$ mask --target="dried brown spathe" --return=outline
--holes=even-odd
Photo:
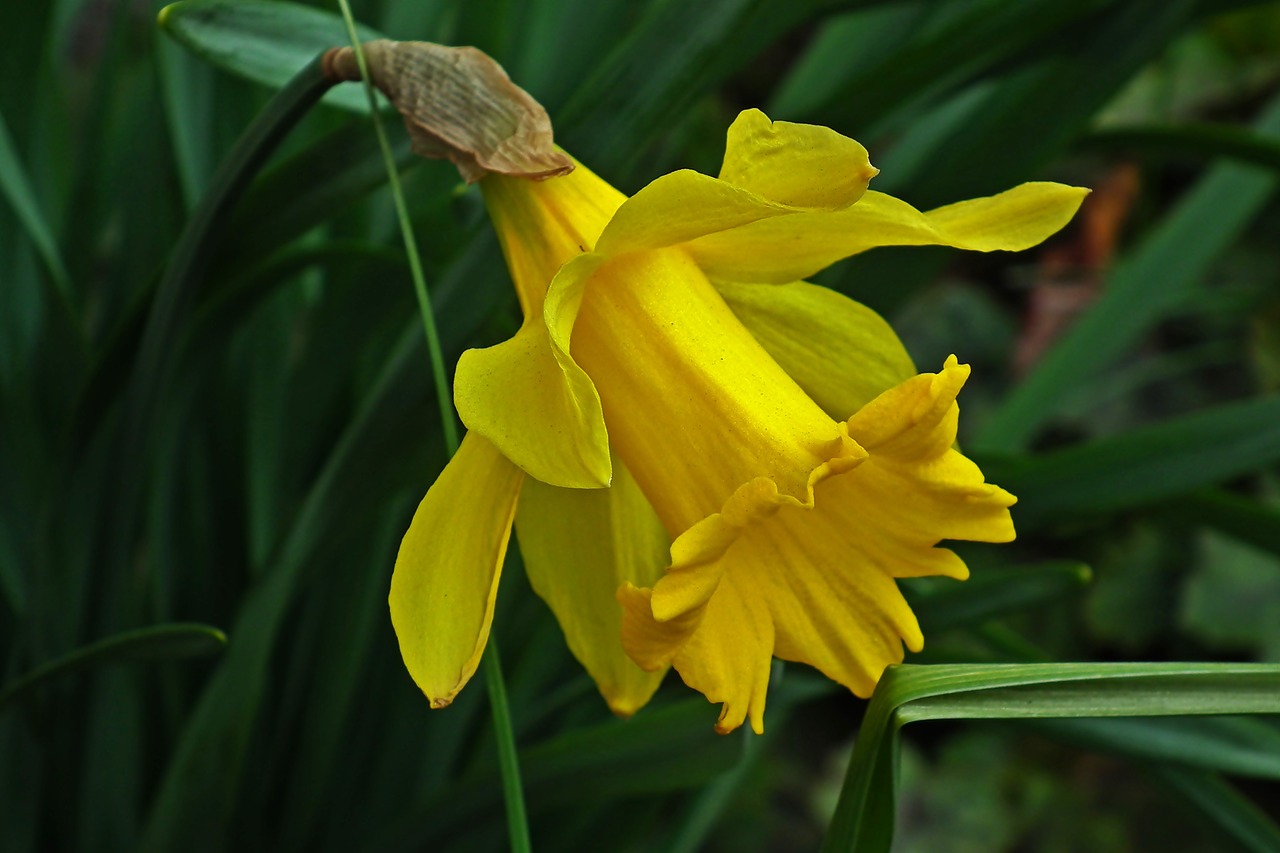
[[[500,65],[484,53],[472,47],[448,47],[431,43],[378,40],[362,45],[372,82],[402,114],[416,153],[424,157],[451,160],[469,184],[491,172],[512,176],[540,179],[566,174],[574,168],[571,159],[554,145],[551,122],[542,105],[513,83]],[[351,81],[362,79],[353,49],[348,47],[331,50],[325,57],[325,70],[330,78]]]

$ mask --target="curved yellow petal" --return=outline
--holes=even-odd
[[[870,164],[867,151],[861,144],[826,127],[770,120],[760,109],[742,111],[728,130],[725,155],[719,177],[724,181],[775,202],[793,207],[834,210],[845,208],[857,201],[866,190],[868,181],[879,172]]]
[[[768,200],[748,190],[691,170],[680,170],[657,178],[623,203],[603,231],[597,244],[597,251],[608,256],[672,246],[705,235],[742,226],[761,219],[793,213],[795,208]]]
[[[738,582],[726,578],[706,605],[693,614],[687,614],[667,622],[656,621],[650,609],[652,590],[625,585],[617,595],[624,608],[623,637],[628,653],[644,667],[657,667],[672,662],[686,684],[704,694],[710,702],[723,704],[715,729],[722,734],[731,732],[749,718],[754,732],[762,734],[767,688],[775,640],[773,620],[759,590],[741,587]]]
[[[913,362],[893,329],[875,311],[831,289],[801,282],[779,285],[718,282],[716,288],[734,313],[769,354],[828,415],[843,421],[872,399],[916,374]]]
[[[1023,250],[1041,242],[1069,223],[1089,190],[1052,183],[1028,183],[991,197],[966,201],[922,213],[901,200],[868,190],[855,205],[839,211],[803,212],[750,222],[691,240],[683,247],[712,279],[780,284],[806,278],[837,261],[872,248],[894,245],[943,245],[975,251]]]
[[[534,478],[553,485],[570,488],[597,488],[609,485],[611,474],[608,438],[600,398],[590,378],[564,353],[554,346],[542,321],[527,322],[513,338],[492,347],[464,352],[456,369],[454,396],[460,418],[468,429],[488,439],[501,453]]]
[[[843,425],[864,455],[814,474],[809,502],[798,501],[759,482],[742,487],[719,513],[690,528],[672,547],[683,556],[652,589],[622,589],[624,647],[643,667],[670,661],[686,681],[725,705],[718,728],[725,730],[763,713],[764,680],[771,655],[812,665],[861,696],[869,696],[885,667],[903,659],[903,645],[916,652],[924,645],[919,625],[897,587],[895,578],[930,575],[966,578],[968,569],[952,551],[936,547],[943,538],[1004,542],[1014,537],[1008,509],[1015,498],[985,481],[975,465],[953,449],[958,411],[955,399],[969,372],[952,357],[938,374],[918,375],[875,398]]]
[[[554,612],[571,651],[591,675],[614,714],[628,717],[648,702],[666,673],[664,665],[649,673],[641,668],[624,653],[621,638],[622,607],[616,597],[618,586],[631,583],[649,587],[660,576],[667,561],[670,538],[626,469],[615,461],[613,486],[606,490],[560,489],[530,480],[525,484],[516,519],[517,536],[531,586]]]
[[[407,669],[434,709],[448,705],[476,671],[488,638],[500,575],[524,475],[479,434],[467,433],[458,451],[421,502],[401,545],[392,578],[389,601],[392,622]]]
[[[626,463],[670,532],[680,532],[719,509],[736,488],[760,475],[773,480],[780,490],[800,497],[806,493],[810,471],[829,457],[832,446],[841,444],[838,425],[813,402],[746,331],[696,265],[677,248],[611,258],[599,268],[589,284],[573,334],[573,355],[599,387],[614,452]],[[555,301],[559,278],[546,299],[549,313]]]
[[[487,209],[500,242],[526,321],[540,318],[547,287],[558,270],[573,257],[592,250],[605,225],[625,199],[621,193],[575,160],[575,168],[570,174],[537,181],[491,174],[480,183]]]

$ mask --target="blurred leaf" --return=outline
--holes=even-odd
[[[1226,158],[1272,170],[1280,170],[1280,140],[1230,125],[1200,124],[1185,124],[1176,126],[1120,127],[1097,131],[1082,138],[1079,144],[1086,150],[1092,149],[1110,153],[1116,152],[1154,156],[1182,155],[1207,160]]]
[[[799,117],[815,118],[844,129],[870,128],[887,113],[925,92],[943,90],[974,78],[1033,47],[1045,48],[1075,40],[1076,33],[1067,29],[1086,16],[1095,29],[1101,17],[1097,13],[1114,5],[1114,0],[1094,0],[1066,4],[1049,0],[1029,0],[1013,4],[995,0],[965,3],[897,4],[891,8],[869,10],[834,30],[829,40],[819,40],[789,88],[800,98],[802,89],[817,86],[828,91],[821,108],[802,111]],[[883,27],[910,37],[896,44],[886,39]],[[859,17],[872,17],[873,26],[862,28]],[[910,26],[903,31],[894,25],[910,20]]]
[[[1280,848],[1280,829],[1264,813],[1216,775],[1166,764],[1148,768],[1154,777],[1179,794],[1227,837],[1245,850],[1255,853],[1272,853]]]
[[[1174,521],[1190,525],[1205,525],[1255,547],[1280,556],[1280,510],[1255,499],[1217,489],[1209,489],[1171,502],[1160,507],[1161,514]]]
[[[187,720],[150,815],[140,848],[145,851],[221,849],[227,839],[209,830],[219,826],[228,834],[245,753],[266,685],[271,655],[281,624],[295,594],[300,574],[335,518],[350,516],[346,510],[361,492],[379,484],[368,477],[370,465],[359,456],[373,445],[385,452],[386,443],[378,428],[408,399],[417,399],[420,392],[403,387],[416,385],[413,367],[421,363],[415,322],[402,338],[323,466],[275,558],[270,572],[245,600],[235,623],[236,641]]]
[[[520,763],[530,814],[553,805],[577,804],[583,801],[607,801],[697,787],[706,784],[735,765],[744,746],[739,738],[717,737],[711,731],[715,713],[705,701],[694,699],[663,707],[649,707],[628,721],[616,720],[597,726],[572,730],[552,740],[520,751]],[[501,789],[495,772],[481,778],[452,786],[439,796],[403,815],[401,821],[367,843],[367,850],[393,851],[419,849],[431,842],[454,837],[460,827],[501,811]]]
[[[1214,167],[1110,274],[1100,299],[1074,324],[988,420],[976,444],[986,448],[1012,449],[1024,446],[1058,410],[1057,405],[1069,389],[1090,379],[1124,355],[1195,286],[1222,251],[1235,241],[1272,194],[1277,176],[1259,168],[1230,163]],[[1259,138],[1280,137],[1280,98],[1269,103],[1255,126]]]
[[[1031,721],[1024,724],[1032,730],[1089,749],[1113,753],[1133,758],[1175,762],[1189,766],[1245,777],[1280,779],[1280,730],[1264,721],[1254,718],[1209,716],[1180,718],[1069,718]]]
[[[998,574],[986,572],[962,584],[949,584],[939,591],[910,598],[911,605],[926,635],[984,621],[1004,614],[1021,611],[1049,602],[1058,600],[1085,586],[1092,579],[1089,567],[1078,562],[1057,561],[1003,571]]]
[[[833,0],[706,0],[698,5],[696,16],[682,0],[658,0],[604,61],[597,66],[555,117],[557,137],[572,154],[606,176],[629,173],[645,158],[650,143],[677,124],[697,102],[780,37],[829,10],[855,4]]]
[[[329,48],[345,46],[349,43],[343,20],[335,13],[280,0],[185,0],[162,8],[158,19],[160,27],[177,41],[217,67],[276,88],[282,87],[310,62]],[[368,103],[360,86],[337,86],[324,97],[324,103],[354,112],[368,113]],[[363,42],[385,37],[369,27],[360,26],[358,32]]]
[[[68,307],[74,304],[70,279],[57,248],[56,242],[42,212],[26,172],[19,158],[3,116],[0,113],[0,191],[17,216],[47,267],[52,281],[62,301]]]
[[[894,666],[885,671],[867,709],[824,850],[855,850],[859,853],[887,853],[891,845],[896,808],[897,732],[908,722],[932,719],[1017,719],[1063,717],[1162,716],[1206,714],[1280,713],[1280,665],[1189,664],[1038,664]]]
[[[210,626],[191,623],[179,623],[152,627],[117,634],[76,650],[40,666],[15,680],[0,690],[0,708],[47,682],[89,668],[124,662],[176,659],[213,654],[222,650],[226,643],[226,634]]]
[[[237,209],[228,227],[228,251],[219,264],[238,269],[255,263],[318,225],[334,218],[358,200],[386,183],[387,175],[376,140],[364,122],[349,124],[315,142],[270,170],[254,183]],[[420,164],[422,160],[411,152],[407,135],[401,134],[394,139],[393,148],[399,168],[403,171]]]
[[[1032,529],[1064,517],[1111,512],[1156,502],[1237,476],[1280,458],[1280,394],[1221,406],[1108,438],[1036,456],[1017,458],[981,458],[988,477],[1020,497],[1013,513],[1019,528]]]
[[[188,210],[195,208],[214,170],[213,137],[214,98],[210,69],[170,40],[161,38],[157,43],[158,64],[170,137],[183,194]]]
[[[1247,650],[1253,658],[1263,660],[1280,660],[1280,557],[1238,542],[1211,531],[1204,531],[1199,542],[1203,556],[1183,587],[1179,621],[1186,635],[1199,638],[1208,646],[1226,653]]]

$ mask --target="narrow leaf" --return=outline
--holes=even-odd
[[[222,631],[206,625],[191,623],[173,623],[121,633],[81,648],[40,666],[17,679],[0,691],[0,708],[45,683],[89,668],[124,662],[176,659],[209,655],[221,651],[227,641]]]

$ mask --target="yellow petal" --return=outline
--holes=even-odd
[[[703,693],[711,703],[722,703],[721,715],[715,726],[718,733],[730,733],[749,717],[754,731],[762,735],[765,702],[774,644],[774,626],[768,608],[758,590],[743,589],[734,581],[725,579],[709,602],[693,614],[686,614],[665,623],[655,620],[649,607],[652,591],[628,585],[619,590],[618,597],[624,608],[623,637],[628,653],[644,667],[662,666],[673,660],[685,684]]]
[[[878,172],[870,165],[866,150],[858,143],[824,127],[772,121],[759,110],[743,111],[730,128],[719,179],[685,169],[658,178],[621,205],[597,242],[597,250],[606,255],[666,247],[766,219],[806,210],[837,210],[854,204],[866,190],[867,182]]]
[[[603,229],[626,197],[575,160],[575,170],[568,175],[537,181],[494,175],[485,178],[480,184],[495,231],[500,241],[526,320],[541,318],[543,297],[554,275],[571,258],[592,250]]]
[[[433,707],[446,707],[475,672],[488,638],[502,565],[524,475],[483,438],[469,432],[457,452],[419,505],[397,556],[389,598],[391,617],[406,667]]]
[[[513,338],[490,348],[466,351],[457,364],[454,395],[460,418],[469,429],[489,440],[501,453],[534,478],[550,484],[570,488],[597,488],[609,485],[611,474],[608,438],[599,396],[590,378],[566,355],[553,346],[543,322],[527,322]]]
[[[1008,509],[1017,499],[1002,488],[985,482],[977,465],[954,449],[959,409],[954,400],[970,370],[950,356],[939,374],[922,374],[881,395],[848,420],[849,434],[866,448],[871,458],[854,479],[867,498],[864,520],[902,542],[932,545],[942,539],[994,542],[1011,542],[1016,536]]]
[[[622,204],[599,238],[597,251],[609,255],[667,247],[708,234],[739,227],[761,219],[795,212],[792,207],[768,200],[754,193],[721,180],[689,170],[679,170],[656,179]]]
[[[916,374],[914,364],[894,331],[876,312],[830,289],[803,282],[775,285],[719,282],[715,286],[734,313],[767,352],[828,415],[843,421],[873,398]]]
[[[852,207],[832,212],[803,212],[756,221],[694,239],[683,246],[712,279],[779,284],[806,278],[837,261],[872,248],[894,245],[943,245],[978,251],[1022,250],[1038,244],[1066,225],[1076,212],[1088,190],[1051,183],[1028,183],[991,197],[962,202],[924,213],[893,197],[870,190]]]
[[[866,190],[868,181],[879,171],[871,166],[866,149],[859,143],[825,127],[770,120],[762,111],[751,109],[741,112],[728,131],[725,155],[719,177],[730,184],[750,191],[763,198],[792,207],[834,210],[847,207],[857,201]]]
[[[571,651],[589,672],[614,713],[628,717],[647,702],[661,682],[666,667],[646,673],[624,653],[621,638],[622,609],[615,595],[619,586],[630,583],[648,587],[657,580],[667,562],[670,538],[626,469],[615,462],[613,486],[605,490],[559,489],[530,480],[525,484],[516,520],[518,539],[531,585],[555,613]]]
[[[965,565],[952,551],[936,547],[943,538],[1006,542],[1014,533],[1007,508],[1015,501],[1007,492],[984,482],[980,470],[953,448],[958,410],[955,399],[969,372],[952,357],[940,373],[916,376],[874,399],[843,425],[866,452],[856,463],[815,470],[809,502],[798,501],[758,482],[741,488],[719,513],[690,528],[672,548],[683,556],[651,590],[624,588],[623,646],[642,666],[671,661],[686,682],[725,704],[719,726],[723,731],[763,712],[764,680],[770,655],[810,664],[861,696],[869,695],[886,666],[903,660],[903,645],[916,652],[924,645],[918,623],[896,586],[895,578],[927,575],[968,576]]]
[[[599,387],[612,445],[642,487],[668,530],[678,533],[720,508],[736,488],[758,476],[767,476],[789,495],[804,496],[810,471],[841,444],[838,427],[755,342],[699,270],[679,249],[668,249],[613,258],[602,265],[590,281],[573,334],[573,355]],[[547,299],[548,313],[556,302],[559,277]]]
[[[767,690],[775,641],[774,626],[767,603],[760,591],[728,578],[708,606],[699,628],[677,654],[674,661],[677,670],[687,685],[703,693],[710,702],[722,703],[721,714],[715,726],[717,733],[726,734],[736,729],[748,718],[756,734],[762,734]]]

